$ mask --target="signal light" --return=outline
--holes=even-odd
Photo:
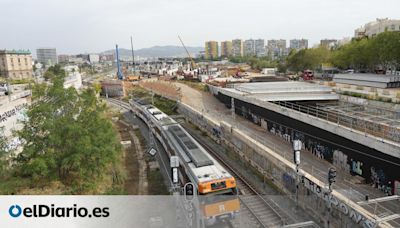
[[[195,194],[194,193],[195,190],[194,187],[193,183],[189,183],[191,182],[187,183],[186,183],[184,187],[184,192],[185,198],[188,202],[189,201],[193,200]]]
[[[337,177],[336,169],[332,167],[330,169],[329,167],[328,174],[328,181],[329,185],[330,185],[336,181],[336,175]]]

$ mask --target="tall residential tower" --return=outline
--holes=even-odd
[[[232,42],[230,41],[224,41],[222,42],[221,43],[221,57],[228,57],[232,56]]]
[[[219,55],[217,54],[219,53],[218,48],[218,42],[216,41],[209,41],[205,42],[205,58],[208,59],[213,59],[218,58]]]

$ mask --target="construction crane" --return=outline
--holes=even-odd
[[[117,76],[119,80],[123,80],[124,78],[124,76],[122,72],[119,58],[119,53],[118,46],[116,43],[116,51],[117,67]]]
[[[196,69],[197,68],[197,64],[195,63],[187,49],[182,40],[180,36],[178,36],[179,39],[187,54],[191,62],[192,69]]]
[[[136,68],[135,67],[134,53],[133,46],[132,35],[130,38],[131,43],[131,47],[132,59],[132,68],[133,66],[132,72],[134,72]]]

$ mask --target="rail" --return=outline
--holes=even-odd
[[[222,164],[238,179],[258,198],[259,198],[261,202],[262,202],[281,220],[282,224],[283,225],[287,224],[289,219],[290,218],[286,218],[282,217],[280,213],[275,209],[273,205],[264,198],[246,179],[245,177],[244,177],[224,159],[212,148],[201,140],[199,138],[196,134],[194,134],[192,130],[185,127],[185,128],[192,137],[195,138],[198,143],[199,143],[210,153]],[[261,224],[265,227],[269,227],[261,220],[263,219],[259,218],[253,210],[251,206],[247,204],[244,200],[241,200],[242,202],[259,222]]]
[[[335,124],[350,128],[351,130],[355,130],[360,132],[378,137],[382,139],[386,139],[395,142],[400,143],[400,128],[391,126],[387,124],[378,123],[370,120],[359,118],[354,116],[350,116],[345,113],[341,113],[338,111],[329,111],[309,106],[299,105],[291,102],[281,101],[271,102],[280,106],[309,115],[328,121]]]

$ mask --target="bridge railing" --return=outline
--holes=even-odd
[[[353,130],[356,130],[362,132],[366,135],[367,134],[372,135],[377,137],[395,142],[400,143],[400,128],[398,127],[391,126],[388,124],[383,123],[379,123],[374,121],[354,116],[350,116],[349,114],[338,111],[329,111],[314,107],[301,105],[289,102],[283,101],[277,101],[273,103],[283,107],[289,108],[289,109],[307,114],[339,125],[347,127]]]

